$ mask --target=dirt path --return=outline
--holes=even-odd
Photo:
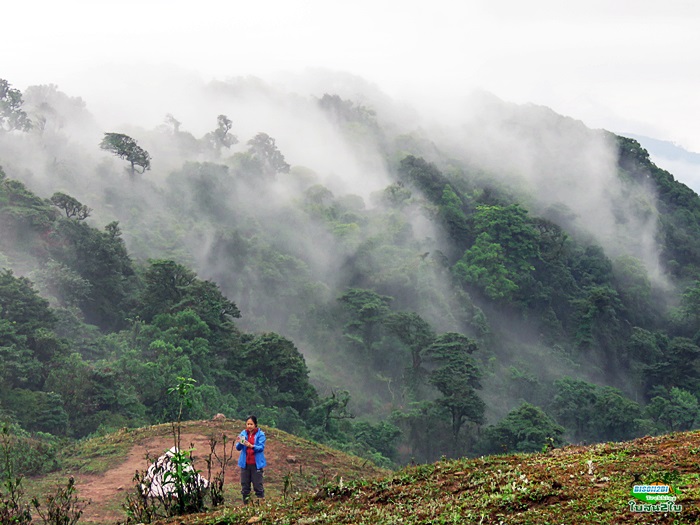
[[[290,493],[307,491],[338,476],[350,479],[380,472],[374,466],[360,459],[311,442],[300,439],[275,429],[264,428],[267,438],[265,454],[269,466],[265,470],[266,499],[281,498],[285,485]],[[85,509],[80,522],[96,525],[112,525],[125,519],[126,515],[122,507],[128,492],[134,491],[134,476],[136,472],[145,470],[149,464],[146,459],[147,455],[155,459],[173,446],[173,437],[167,431],[160,435],[136,439],[123,461],[114,463],[110,469],[100,475],[74,474],[79,499],[92,501]],[[222,434],[222,424],[204,421],[188,423],[181,436],[182,449],[193,448],[195,467],[207,478],[207,466],[204,458],[210,454],[210,436]],[[238,459],[239,453],[233,449],[233,456],[228,464],[225,475],[225,485],[226,505],[238,504],[240,497]],[[231,442],[238,433],[229,422],[225,430]],[[216,449],[220,455],[223,449],[220,443]],[[212,477],[220,471],[212,468]],[[227,449],[231,451],[229,442]]]
[[[115,523],[125,517],[124,511],[120,507],[125,501],[126,493],[133,490],[135,486],[134,476],[137,471],[145,470],[149,464],[146,457],[156,458],[174,445],[173,438],[169,436],[150,439],[144,443],[134,445],[125,460],[101,475],[79,475],[75,476],[80,498],[91,502],[86,508],[80,521],[85,522],[101,523],[108,522]],[[194,443],[195,463],[200,469],[204,466],[197,460],[210,449],[209,439],[206,435],[188,433],[182,435],[182,444],[184,449]],[[233,481],[232,474],[226,477],[226,483],[230,485]]]

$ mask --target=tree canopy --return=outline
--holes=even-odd
[[[12,88],[10,83],[6,80],[0,78],[0,132],[16,130],[23,131],[29,131],[32,127],[32,123],[26,113],[22,108],[23,104],[23,99],[22,94],[19,90]]]
[[[129,136],[121,133],[107,132],[100,143],[100,148],[109,152],[122,159],[127,160],[130,164],[130,172],[132,176],[137,172],[142,174],[151,168],[150,164],[151,158],[150,154],[145,150],[139,146],[136,140]],[[141,168],[139,172],[137,168]]]

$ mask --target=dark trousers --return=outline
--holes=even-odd
[[[251,492],[251,483],[252,483],[255,494],[258,498],[264,498],[263,475],[263,469],[257,469],[256,464],[249,464],[244,468],[240,468],[241,476],[241,485],[242,489],[241,492],[244,504],[247,502]]]

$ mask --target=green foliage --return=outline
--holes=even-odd
[[[556,420],[570,430],[572,441],[577,442],[593,438],[593,434],[590,427],[590,423],[596,403],[598,392],[597,386],[585,381],[572,379],[568,377],[555,381],[555,392],[550,409]]]
[[[473,220],[475,230],[479,232],[487,232],[497,244],[503,247],[509,266],[514,272],[523,273],[532,271],[532,261],[539,257],[537,246],[538,236],[536,231],[532,226],[527,212],[518,205],[502,206],[487,206],[483,205],[477,207]]]
[[[37,388],[41,385],[45,372],[44,368],[49,360],[53,357],[52,353],[56,351],[60,352],[60,347],[52,337],[47,335],[47,330],[53,327],[55,317],[46,300],[40,297],[27,277],[15,277],[11,270],[0,270],[0,385],[9,388],[19,387],[26,388]],[[4,391],[0,387],[0,394]]]
[[[23,104],[22,94],[19,90],[12,88],[8,81],[0,78],[0,132],[13,131],[11,130],[28,131],[32,128],[32,123],[25,112],[22,108]]]
[[[367,355],[371,355],[373,346],[379,341],[379,327],[389,312],[389,305],[393,298],[384,296],[370,290],[352,288],[345,291],[338,299],[345,308],[349,315],[349,319],[344,328],[347,336],[351,341],[356,342],[362,347]]]
[[[130,292],[130,281],[135,273],[117,222],[110,223],[100,232],[81,221],[63,220],[58,223],[56,230],[62,241],[53,246],[51,250],[54,259],[64,264],[90,284],[90,293],[79,304],[85,315],[87,321],[97,325],[104,329],[115,329],[124,325],[127,296]]]
[[[289,406],[301,414],[305,414],[313,404],[316,398],[316,392],[309,382],[308,377],[309,372],[303,357],[291,341],[277,334],[270,333],[257,336],[245,343],[243,348],[242,363],[243,373],[256,385],[255,389],[265,406]]]
[[[31,460],[48,460],[48,457],[38,458],[32,449],[26,447],[26,435],[20,430],[12,429],[4,423],[0,437],[0,462],[2,469],[2,484],[0,488],[0,524],[27,525],[32,522],[32,514],[29,506],[25,501],[25,493],[23,485],[23,476],[15,473],[20,471],[26,474],[45,472],[49,465],[44,465],[32,470],[22,470],[27,466],[31,466]],[[55,492],[46,496],[46,507],[44,508],[37,498],[32,498],[31,503],[35,511],[42,519],[45,524],[56,525],[74,525],[81,516],[85,503],[77,500],[74,477],[70,477],[65,488],[59,487]],[[29,458],[24,455],[30,453]]]
[[[37,514],[41,517],[45,524],[56,525],[75,525],[79,520],[82,515],[85,508],[89,502],[79,501],[77,494],[77,490],[75,486],[75,479],[70,477],[65,486],[59,486],[54,494],[47,495],[43,506],[37,497],[32,499],[32,504]]]
[[[16,475],[16,470],[12,438],[7,426],[3,425],[2,432],[0,436],[0,450],[2,466],[2,487],[0,490],[0,522],[4,524],[12,524],[23,525],[30,524],[32,520],[31,512],[28,505],[24,501],[24,490],[22,484],[23,479],[21,475]]]
[[[525,211],[517,205],[505,206],[478,206],[473,218],[473,223],[477,236],[473,246],[464,252],[464,256],[454,265],[454,273],[466,283],[475,285],[484,292],[488,298],[500,300],[511,300],[530,274],[536,268],[532,265],[539,257],[537,232],[531,225]]]
[[[577,343],[583,348],[597,348],[601,350],[602,357],[609,371],[622,364],[617,358],[619,354],[615,350],[617,340],[621,332],[625,329],[621,313],[623,309],[618,293],[609,285],[604,286],[594,286],[586,290],[587,294],[584,298],[576,300],[575,304],[578,308],[578,326],[576,336]]]
[[[348,123],[352,122],[363,123],[369,126],[376,126],[376,112],[372,109],[349,100],[342,99],[339,95],[325,93],[319,100],[318,103],[321,108],[332,116],[336,121]]]
[[[176,386],[168,389],[168,394],[175,395],[179,402],[179,406],[177,422],[179,426],[181,421],[182,411],[184,406],[190,407],[192,406],[192,402],[190,398],[191,393],[194,389],[197,382],[196,380],[192,378],[178,377],[178,382]]]
[[[329,437],[338,437],[340,433],[339,423],[356,417],[348,410],[348,405],[350,401],[350,394],[346,391],[333,391],[330,396],[320,399],[311,411],[309,416],[309,420],[312,425],[313,430],[320,433],[316,437],[322,439],[324,436]]]
[[[597,441],[630,439],[638,436],[643,412],[641,406],[628,398],[619,390],[612,387],[595,385],[585,381],[568,378],[555,381],[555,393],[549,409],[556,420],[570,429],[571,437],[574,441]]]
[[[540,408],[524,402],[520,407],[512,411],[496,425],[490,426],[485,430],[485,436],[483,440],[484,453],[515,452],[534,452],[539,451],[546,446],[559,446],[563,444],[562,436],[565,429],[554,421]]]
[[[49,307],[49,303],[38,294],[30,280],[25,277],[15,277],[11,270],[3,269],[0,273],[0,317],[12,325],[15,333],[28,337],[33,335],[38,330],[42,328],[51,329],[55,321],[55,317]]]
[[[471,239],[472,235],[469,219],[465,213],[465,204],[450,185],[445,185],[443,192],[438,208],[438,212],[443,223],[448,233],[458,247],[466,247]]]
[[[663,429],[667,429],[673,431],[686,431],[695,428],[700,419],[700,405],[695,395],[685,390],[673,386],[669,391],[657,396],[653,397],[645,409],[650,418],[656,422],[661,424]]]
[[[138,386],[136,393],[139,402],[147,407],[146,414],[150,421],[159,422],[172,421],[177,419],[180,407],[167,392],[176,382],[178,377],[192,377],[193,373],[191,360],[183,353],[182,349],[156,338],[148,347],[145,353],[131,351],[121,356],[118,369],[130,379],[128,384],[133,387]],[[203,416],[201,412],[201,406],[197,399],[193,399],[191,407],[183,407],[184,412],[183,419],[193,419]]]
[[[92,210],[85,205],[81,204],[78,200],[64,193],[57,192],[52,195],[50,200],[53,205],[64,211],[67,219],[74,218],[77,220],[84,220],[89,217]]]
[[[0,368],[0,375],[3,385],[8,387],[35,386],[41,383],[41,365],[26,344],[26,337],[18,335],[8,320],[0,319]]]
[[[192,270],[170,260],[152,260],[144,275],[145,286],[142,292],[140,317],[149,322],[159,313],[173,313],[187,309],[194,311],[211,329],[230,330],[229,319],[240,317],[240,312],[235,304],[223,296],[217,285],[210,281],[199,281]]]
[[[652,317],[653,308],[652,302],[652,286],[646,269],[641,261],[631,256],[620,256],[614,260],[613,272],[622,303],[636,325],[648,325]]]
[[[392,207],[401,208],[407,204],[412,195],[411,191],[403,185],[405,184],[398,182],[400,183],[395,183],[388,186],[382,191],[381,198],[382,202]]]
[[[390,422],[400,429],[406,440],[408,451],[408,458],[401,458],[406,462],[426,462],[435,461],[440,456],[439,452],[442,448],[442,444],[437,442],[438,431],[441,427],[444,417],[443,409],[432,402],[424,400],[410,403],[401,410],[395,410],[390,417]],[[435,429],[434,435],[428,429]],[[426,437],[426,433],[430,434],[430,438]]]
[[[643,366],[644,379],[646,391],[651,392],[654,388],[661,387],[670,388],[675,387],[695,393],[700,391],[700,380],[696,371],[700,366],[700,348],[692,340],[681,337],[675,337],[661,349],[661,354],[649,364]]]
[[[465,422],[482,423],[484,419],[485,403],[477,396],[476,389],[481,388],[480,378],[482,374],[475,359],[470,355],[477,349],[476,342],[461,334],[455,333],[446,333],[438,336],[432,344],[424,350],[423,354],[427,366],[432,368],[428,381],[443,395],[435,402],[449,411],[452,421],[452,432],[454,439],[458,439],[460,431]]]
[[[58,216],[58,211],[45,200],[40,198],[27,189],[25,185],[19,181],[2,177],[0,181],[0,220],[3,226],[0,236],[3,247],[11,248],[16,245],[29,251],[39,251],[39,248],[46,249],[43,245],[45,241],[39,234],[45,234]]]
[[[407,381],[408,388],[412,390],[414,394],[418,393],[419,384],[423,379],[424,371],[422,365],[422,352],[435,340],[435,334],[431,326],[415,312],[399,312],[389,314],[383,321],[384,325],[390,333],[394,335],[409,349],[411,357],[410,366],[406,367]]]
[[[348,144],[356,149],[360,154],[377,149],[385,151],[385,140],[383,132],[377,120],[376,112],[370,107],[351,100],[343,99],[339,96],[326,93],[318,101],[319,108],[324,111],[331,121],[343,135]]]
[[[146,322],[150,322],[156,314],[169,312],[171,308],[180,303],[186,295],[188,287],[195,282],[196,276],[192,270],[170,260],[152,260],[144,275],[145,286],[140,299],[142,305],[141,316]]]
[[[395,459],[397,454],[396,445],[401,434],[401,430],[396,426],[384,420],[374,424],[364,421],[359,421],[353,424],[353,432],[354,438],[360,446],[376,450],[385,457],[391,459]],[[383,466],[389,467],[392,465],[384,465]]]
[[[92,285],[88,280],[83,278],[75,271],[64,264],[49,258],[42,268],[35,271],[30,276],[39,289],[46,296],[47,294],[55,298],[58,305],[66,307],[75,307],[82,303],[86,302],[90,296]]]
[[[65,358],[56,360],[46,380],[45,388],[60,396],[63,406],[69,416],[68,425],[70,434],[76,437],[82,437],[96,431],[101,427],[115,429],[131,422],[135,424],[142,423],[145,411],[139,400],[137,385],[125,380],[119,371],[109,364],[91,363],[86,361],[76,352]]]
[[[484,232],[479,235],[474,244],[455,265],[453,270],[456,276],[462,279],[465,283],[472,284],[483,290],[484,294],[491,299],[511,299],[514,293],[518,290],[518,285],[511,279],[516,277],[506,268],[506,259],[504,250],[502,246],[493,242],[489,234]]]
[[[227,216],[231,211],[231,194],[234,188],[234,179],[227,166],[210,162],[185,162],[180,169],[172,172],[167,179],[169,189],[168,198],[168,206],[177,211],[178,215],[191,220],[195,218],[200,220],[207,217],[216,222],[225,221]]]
[[[636,140],[624,137],[615,136],[618,154],[618,165],[623,173],[634,180],[641,181],[652,180],[657,196],[660,215],[658,222],[660,229],[658,237],[663,251],[663,259],[669,262],[669,271],[678,277],[697,279],[699,266],[697,262],[700,255],[700,198],[691,188],[675,180],[670,173],[657,167],[651,162],[648,152],[642,148]]]
[[[197,381],[190,377],[178,377],[176,386],[169,388],[167,393],[175,397],[179,405],[177,419],[173,426],[174,447],[168,453],[170,465],[161,472],[163,489],[171,484],[175,489],[169,493],[176,503],[172,507],[176,508],[175,516],[204,511],[204,484],[200,480],[199,472],[194,468],[191,451],[183,451],[181,447],[181,424],[184,407],[191,408],[193,404],[192,396]],[[151,477],[151,482],[155,481],[154,477]]]
[[[689,286],[685,289],[681,295],[680,305],[678,311],[679,316],[682,322],[688,326],[687,330],[690,334],[694,335],[700,331],[700,281],[696,280]]]
[[[137,141],[128,135],[111,132],[105,133],[99,145],[101,149],[105,150],[122,159],[127,160],[130,164],[130,173],[132,176],[137,172],[143,174],[145,171],[150,170],[150,165],[151,157],[149,153],[138,145]],[[137,167],[141,169],[141,171],[137,171]]]
[[[59,469],[62,465],[59,454],[65,444],[63,440],[49,433],[37,432],[32,433],[28,432],[15,423],[3,422],[3,453],[8,455],[3,457],[4,472],[12,471],[21,473],[26,476],[33,476],[45,474]]]
[[[217,158],[220,154],[222,148],[230,149],[234,145],[238,143],[238,138],[234,135],[229,133],[232,127],[232,121],[225,115],[222,114],[217,116],[217,128],[205,135],[204,140],[209,149],[215,152]]]
[[[25,429],[32,432],[38,432],[53,433],[59,435],[66,435],[69,419],[63,405],[63,399],[59,393],[53,392],[34,391],[20,388],[14,388],[2,396],[2,402],[5,408],[13,414],[18,422]]]
[[[606,386],[599,390],[592,413],[590,422],[592,429],[596,430],[598,441],[603,436],[611,440],[618,441],[630,439],[638,435],[639,416],[642,412],[640,405],[626,397],[616,388]]]
[[[239,161],[240,171],[250,177],[271,177],[279,173],[289,173],[290,165],[285,161],[285,157],[276,146],[275,139],[266,134],[261,132],[247,142],[248,149],[245,153],[238,157]]]
[[[399,172],[403,180],[420,190],[431,203],[438,204],[442,201],[444,191],[449,182],[436,166],[419,157],[409,155],[400,162]]]

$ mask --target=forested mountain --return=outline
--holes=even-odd
[[[238,418],[255,411],[263,423],[347,449],[386,465],[503,451],[530,451],[567,442],[618,440],[700,426],[700,197],[655,165],[636,141],[586,126],[543,107],[511,105],[486,94],[475,95],[448,120],[430,119],[393,102],[362,81],[330,76],[301,91],[244,78],[195,86],[154,128],[135,122],[104,130],[83,100],[61,92],[56,86],[32,86],[22,93],[0,79],[0,415],[19,432],[76,438],[120,428],[173,420],[179,407],[168,391],[183,378],[196,379],[195,400],[184,417],[205,418],[219,412]]]

